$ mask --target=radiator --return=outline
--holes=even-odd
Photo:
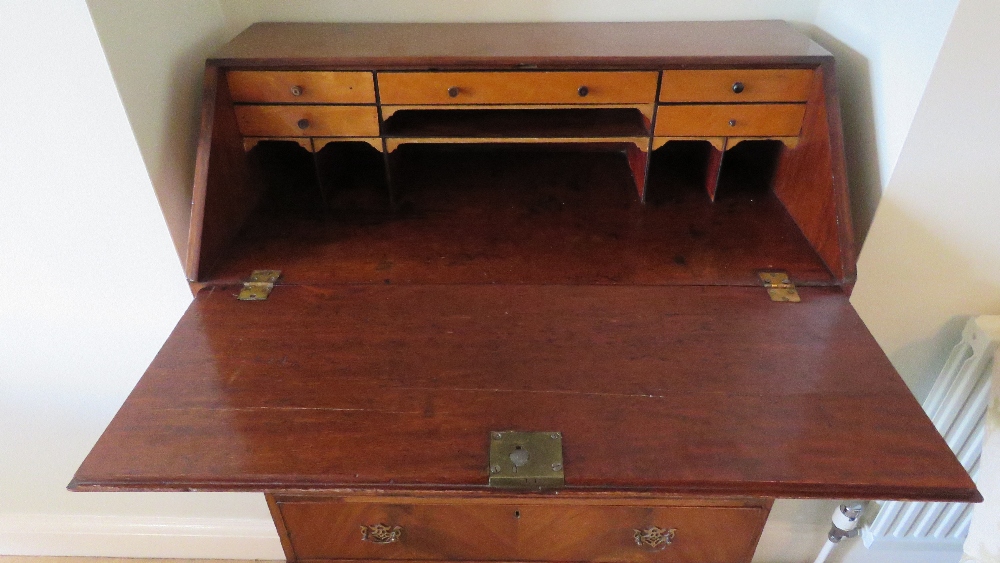
[[[991,372],[1000,338],[1000,317],[983,316],[971,319],[964,328],[961,341],[951,352],[923,406],[927,414],[970,475],[975,479],[979,468],[990,389]],[[952,545],[959,549],[968,533],[972,517],[972,505],[964,503],[933,503],[889,501],[882,503],[876,518],[862,532],[865,545],[872,548],[885,547],[903,542],[912,547],[917,547],[920,542],[936,548]]]

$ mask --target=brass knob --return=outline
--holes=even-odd
[[[308,119],[305,118],[298,120],[297,125],[298,127],[303,130],[307,129],[310,125],[310,123]]]
[[[378,523],[370,526],[361,525],[362,541],[365,541],[378,544],[387,544],[396,542],[401,539],[403,528],[400,526],[390,526],[382,523]]]
[[[304,89],[300,86],[296,85],[290,88],[290,91],[292,95],[297,97],[302,95]]]
[[[676,534],[676,529],[663,529],[656,526],[652,526],[645,529],[634,529],[634,539],[636,544],[641,547],[645,547],[654,550],[661,550],[671,544]]]
[[[587,86],[580,86],[578,89],[578,95],[581,97],[585,97],[589,94],[589,90]]]
[[[459,88],[455,86],[448,88],[447,92],[450,97],[454,98],[458,96],[459,92]]]
[[[738,122],[734,119],[730,119],[728,123],[730,127],[735,127],[737,123]]]
[[[745,86],[742,82],[738,81],[733,84],[732,89],[732,90],[735,94],[739,94],[744,91]]]

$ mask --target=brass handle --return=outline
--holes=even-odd
[[[290,91],[292,95],[297,97],[302,95],[304,89],[300,86],[296,85],[290,88]]]
[[[298,127],[303,130],[307,129],[310,125],[310,123],[308,119],[303,118],[298,121],[297,124]]]
[[[589,93],[589,88],[586,86],[580,86],[578,89],[578,95],[581,97],[586,97]]]
[[[661,550],[671,544],[676,534],[676,529],[663,529],[656,526],[652,526],[645,529],[634,529],[634,539],[636,544],[641,547],[645,547],[654,550]]]
[[[400,525],[391,527],[388,525],[380,523],[368,526],[361,525],[362,541],[372,542],[378,544],[388,544],[396,542],[401,539],[403,529]]]
[[[458,96],[459,92],[459,88],[455,86],[448,88],[447,92],[450,97],[454,98]]]

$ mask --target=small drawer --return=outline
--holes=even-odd
[[[432,104],[564,104],[652,103],[655,99],[658,72],[428,72],[394,73],[378,73],[380,99],[383,104],[411,105]]]
[[[324,106],[302,105],[246,105],[234,107],[241,134],[245,136],[308,137],[369,137],[380,135],[376,108],[372,106]]]
[[[227,77],[232,99],[237,102],[271,103],[375,103],[374,81],[372,72],[274,71],[229,71]]]
[[[694,563],[709,561],[719,563],[748,561],[766,518],[767,509],[752,507],[635,506],[521,503],[446,503],[395,504],[359,502],[299,501],[278,503],[296,557],[300,560],[320,559],[415,560],[659,562]]]
[[[655,136],[728,137],[798,137],[805,110],[805,104],[706,104],[704,105],[670,105],[658,107],[654,132]]]
[[[814,71],[806,69],[726,69],[724,70],[669,70],[663,72],[659,101],[664,102],[800,102],[807,100]]]

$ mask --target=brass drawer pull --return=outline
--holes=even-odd
[[[401,526],[397,526],[391,527],[385,524],[379,523],[369,526],[361,525],[362,541],[366,541],[378,544],[387,544],[396,542],[400,540],[403,530]]]
[[[292,95],[297,97],[302,95],[303,93],[303,89],[301,86],[295,85],[290,88],[290,92]]]
[[[637,545],[641,547],[646,547],[655,550],[661,550],[672,543],[676,533],[676,529],[663,529],[656,526],[652,526],[642,530],[638,529],[634,529],[634,538]]]

